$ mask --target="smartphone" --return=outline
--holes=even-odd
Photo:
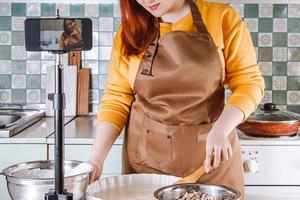
[[[25,20],[25,47],[27,51],[63,51],[86,50],[90,50],[92,47],[92,21],[88,18],[29,18]]]

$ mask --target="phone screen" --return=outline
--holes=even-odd
[[[30,19],[25,19],[25,46],[27,50],[32,51],[52,51],[75,50],[88,50],[92,48],[92,23],[90,19],[86,18],[57,18],[59,19],[51,18],[34,18]]]

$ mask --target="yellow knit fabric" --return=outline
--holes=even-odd
[[[230,88],[231,92],[227,104],[233,105],[240,109],[244,114],[244,120],[256,109],[264,94],[264,81],[256,61],[256,56],[251,37],[247,28],[237,11],[228,4],[195,0],[207,29],[211,35],[216,46],[224,69],[223,78],[224,86]],[[97,116],[98,121],[105,121],[111,123],[121,131],[126,122],[130,111],[131,104],[134,98],[132,92],[132,90],[142,55],[136,56],[126,60],[120,55],[121,39],[120,35],[122,27],[121,26],[114,39],[109,67],[109,69],[105,92],[100,102],[100,108]],[[168,32],[178,30],[190,32],[196,32],[196,28],[194,27],[191,13],[189,13],[173,24],[167,23],[161,23],[160,28],[161,36]]]

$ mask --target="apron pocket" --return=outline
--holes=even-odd
[[[151,119],[146,116],[144,116],[144,135],[143,137],[145,146],[141,148],[145,148],[146,153],[145,158],[146,164],[147,162],[150,166],[159,164],[160,165],[166,162],[168,162],[172,160],[172,136],[169,134],[168,129],[168,125],[160,123]]]

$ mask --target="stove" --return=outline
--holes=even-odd
[[[283,200],[281,199],[289,200],[300,200],[300,135],[280,137],[274,138],[270,138],[249,136],[239,131],[238,130],[244,163],[245,176],[246,194],[246,200]]]

